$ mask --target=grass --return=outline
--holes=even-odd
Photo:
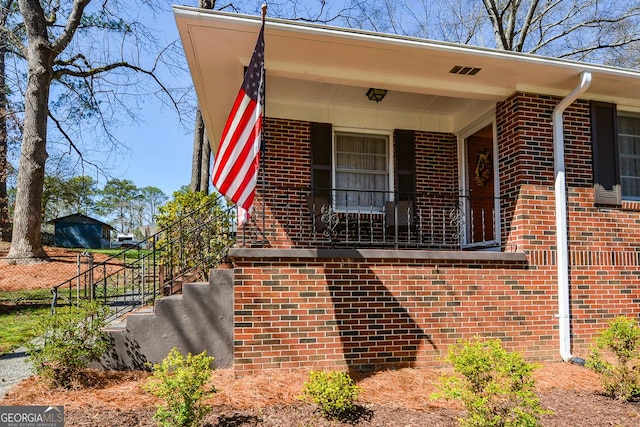
[[[52,294],[49,288],[45,289],[10,291],[0,291],[0,355],[6,354],[22,346],[36,338],[34,331],[36,326],[44,316],[49,316],[51,307]]]
[[[27,303],[46,304],[51,305],[52,295],[51,290],[47,288],[47,289],[28,290],[12,291],[0,291],[0,304],[23,304]]]
[[[0,313],[0,355],[6,354],[36,338],[35,334],[36,326],[43,317],[50,315],[50,306],[47,304],[30,304],[26,305],[3,306],[4,308]]]
[[[43,289],[11,291],[0,291],[0,355],[6,354],[36,338],[33,332],[36,325],[42,317],[50,315],[50,308],[53,296],[49,288]],[[59,290],[57,305],[68,304],[69,300],[73,300],[76,290],[74,281],[71,285],[71,292],[66,285]],[[120,278],[109,278],[106,290],[107,295],[113,295],[124,291],[119,283]],[[149,254],[149,250],[130,250],[125,253],[127,260],[133,260]],[[122,253],[122,249],[99,249],[90,252],[105,254],[109,256],[117,255]],[[96,297],[104,298],[105,289],[101,281],[96,288]],[[118,266],[111,266],[107,268],[114,269]]]
[[[151,251],[147,249],[131,249],[123,253],[126,259],[135,259],[144,257],[150,255]],[[111,257],[116,255],[120,255],[124,249],[83,249],[82,251],[93,253],[99,253],[104,254]]]

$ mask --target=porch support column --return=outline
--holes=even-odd
[[[557,251],[558,299],[559,309],[558,313],[559,323],[560,355],[565,362],[572,361],[571,345],[570,311],[569,288],[569,269],[566,189],[563,119],[563,111],[574,102],[581,94],[587,90],[591,82],[591,73],[583,70],[579,85],[555,107],[552,118],[553,130],[554,164],[555,188],[556,243]]]

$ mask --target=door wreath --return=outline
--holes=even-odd
[[[491,152],[484,148],[483,147],[478,155],[478,157],[475,169],[475,181],[477,185],[482,186],[486,185],[492,177],[492,169]]]

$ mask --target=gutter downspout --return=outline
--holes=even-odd
[[[568,247],[567,213],[564,142],[563,120],[562,116],[565,109],[570,105],[584,92],[588,89],[591,83],[591,73],[584,70],[581,74],[580,84],[555,107],[552,117],[553,136],[555,190],[556,236],[558,281],[558,310],[560,343],[560,355],[565,362],[570,362],[573,358],[571,351],[570,310],[569,291],[569,270]]]

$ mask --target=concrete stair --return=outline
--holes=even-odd
[[[182,286],[182,294],[167,296],[156,299],[154,307],[146,307],[132,312],[105,328],[113,344],[112,350],[99,362],[103,368],[123,370],[148,368],[147,363],[159,363],[175,346],[184,354],[188,353],[197,354],[206,350],[208,356],[214,356],[213,368],[231,367],[233,358],[233,270],[211,270],[209,283],[187,283]]]

